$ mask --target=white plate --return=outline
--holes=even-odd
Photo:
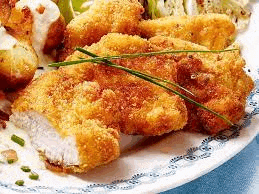
[[[247,65],[246,69],[255,81],[256,87],[248,98],[248,102],[246,110],[247,114],[244,119],[240,122],[241,130],[237,129],[229,130],[218,136],[214,137],[210,137],[200,134],[192,134],[185,132],[172,133],[159,137],[152,137],[148,138],[125,136],[122,137],[122,153],[119,159],[107,165],[91,170],[87,174],[75,176],[62,174],[56,174],[49,171],[44,168],[44,164],[39,159],[38,154],[31,146],[27,135],[22,130],[12,128],[10,123],[10,129],[2,131],[0,138],[0,149],[5,145],[10,148],[17,150],[19,156],[19,161],[11,165],[6,165],[0,164],[0,189],[1,193],[71,193],[136,193],[155,193],[174,188],[201,176],[211,171],[228,160],[248,145],[259,132],[259,61],[259,2],[253,4],[253,13],[250,24],[249,29],[237,37],[242,46],[242,54],[247,61]],[[27,165],[40,175],[40,179],[36,181],[30,180],[27,173],[23,172],[19,169],[21,165]],[[12,133],[14,133],[22,137],[26,140],[26,146],[23,148],[9,140]],[[18,186],[14,184],[17,179],[22,179],[26,182],[24,186]]]

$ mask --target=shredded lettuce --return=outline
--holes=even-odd
[[[72,5],[72,1],[70,0],[59,0],[57,4],[59,8],[62,15],[64,16],[66,23],[68,23],[75,17],[75,13],[73,8]]]
[[[92,4],[93,4],[94,0],[73,0],[73,4],[74,10],[80,12],[80,13],[85,11],[89,9]]]
[[[162,17],[173,15],[179,16],[181,15],[185,15],[185,13],[183,4],[183,0],[147,0],[148,4],[148,12],[152,19]]]

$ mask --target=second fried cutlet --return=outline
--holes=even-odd
[[[150,38],[158,35],[169,36],[175,38],[179,38],[183,40],[189,41],[197,44],[205,46],[212,50],[218,50],[223,49],[230,45],[233,41],[236,33],[235,26],[227,15],[221,14],[206,14],[208,15],[186,16],[170,16],[162,18],[151,20],[144,20],[139,23],[139,28],[141,36],[145,38]]]

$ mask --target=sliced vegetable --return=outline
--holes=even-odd
[[[11,164],[15,162],[15,160],[13,159],[7,159],[8,164]]]
[[[19,137],[14,134],[11,136],[11,140],[20,145],[23,146],[25,145],[25,143],[24,139],[23,139]]]
[[[89,9],[92,4],[93,4],[94,0],[72,0],[72,2],[74,10],[81,13]]]
[[[27,166],[22,166],[21,169],[22,171],[27,172],[31,172],[31,169]]]
[[[38,180],[39,179],[39,175],[37,173],[33,172],[29,175],[30,180],[31,179],[34,180]]]
[[[18,180],[14,183],[19,186],[23,186],[24,185],[24,181],[22,180]]]

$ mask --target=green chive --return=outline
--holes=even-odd
[[[197,52],[202,53],[216,53],[234,51],[239,49],[227,49],[225,50],[171,50],[154,52],[140,53],[126,54],[110,56],[102,57],[94,57],[94,59],[84,59],[80,57],[79,60],[71,61],[67,61],[63,62],[53,63],[48,66],[52,67],[56,67],[72,65],[82,63],[90,62],[94,63],[97,60],[117,59],[130,58],[134,58],[147,56],[151,56],[167,54],[182,53],[193,53]],[[75,49],[79,51],[82,52],[87,51],[84,49],[79,47]]]
[[[29,176],[30,179],[34,180],[38,180],[39,179],[39,175],[36,173],[32,172]]]
[[[24,185],[24,181],[22,180],[18,180],[14,183],[19,186],[23,186]]]
[[[25,142],[24,139],[23,139],[19,137],[14,134],[11,136],[11,140],[20,145],[20,146],[24,146]]]
[[[15,160],[13,159],[7,159],[8,164],[11,164],[15,162]]]
[[[144,57],[151,56],[162,55],[167,54],[184,53],[217,53],[233,51],[238,50],[240,49],[227,49],[223,50],[172,50],[158,51],[154,52],[140,53],[124,54],[111,56],[101,57],[99,56],[94,58],[99,60],[110,59],[115,59],[132,58]],[[86,51],[85,49],[79,47],[75,49],[81,52],[85,52]]]
[[[21,170],[25,172],[30,172],[32,170],[27,166],[23,166],[22,165]]]

